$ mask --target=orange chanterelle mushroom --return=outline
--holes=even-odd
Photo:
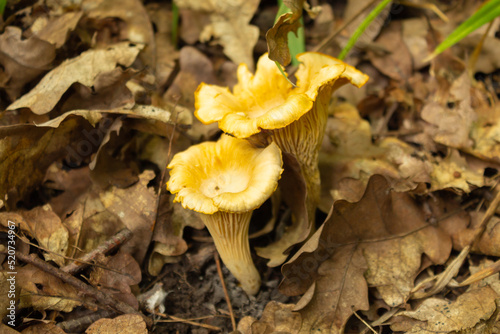
[[[220,140],[216,142],[205,142],[191,147],[185,151],[175,155],[167,168],[171,169],[167,188],[172,194],[176,194],[175,201],[182,203],[183,207],[198,212],[213,238],[216,247],[225,265],[239,281],[244,291],[251,295],[256,294],[260,287],[260,276],[251,258],[248,236],[249,224],[253,210],[257,208],[265,202],[275,190],[282,172],[282,161],[280,149],[273,143],[265,148],[255,148],[248,141],[231,137],[223,134]]]
[[[302,173],[306,181],[308,196],[308,209],[311,223],[320,196],[320,181],[318,165],[318,155],[324,134],[328,112],[329,101],[334,90],[349,82],[359,87],[366,83],[369,77],[338,59],[320,53],[308,52],[296,56],[301,63],[296,73],[297,87],[293,88],[282,75],[273,61],[265,54],[259,59],[255,75],[251,74],[245,64],[240,65],[237,72],[238,82],[232,92],[227,88],[202,83],[195,94],[196,117],[205,124],[218,122],[220,129],[239,138],[246,138],[262,131],[269,133],[274,141],[282,150],[295,156],[301,166]]]

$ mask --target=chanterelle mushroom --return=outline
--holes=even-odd
[[[256,73],[252,75],[244,64],[240,65],[237,72],[238,82],[232,93],[226,88],[202,83],[195,94],[195,116],[206,125],[218,121],[220,129],[239,138],[245,138],[266,130],[283,152],[291,153],[297,158],[307,185],[308,199],[308,210],[311,223],[320,193],[320,182],[318,164],[318,154],[324,134],[328,112],[328,105],[333,91],[348,82],[359,87],[366,83],[369,77],[338,59],[320,53],[308,52],[296,56],[301,63],[296,74],[298,87],[293,88],[281,74],[273,61],[265,54],[258,61]]]
[[[182,203],[183,207],[198,212],[213,238],[216,247],[224,263],[233,275],[238,279],[246,293],[253,295],[257,293],[260,287],[260,276],[251,258],[248,236],[249,224],[253,210],[257,208],[265,202],[275,190],[282,172],[282,161],[280,149],[273,142],[265,148],[255,148],[248,141],[231,137],[227,135],[223,135],[217,142],[206,142],[190,147],[185,151],[175,155],[167,168],[171,169],[167,188],[172,194],[176,194],[175,201]]]

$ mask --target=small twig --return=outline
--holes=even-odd
[[[220,277],[224,293],[228,307],[232,325],[233,327],[233,331],[236,331],[236,324],[232,306],[227,289],[225,283],[223,274],[218,253],[214,251],[214,256],[217,268],[218,273]]]
[[[112,310],[101,310],[101,311],[93,313],[77,318],[61,322],[55,325],[62,329],[66,332],[82,332],[91,324],[100,319],[113,317],[117,313]]]
[[[64,272],[71,274],[74,274],[88,266],[97,256],[101,254],[105,254],[116,248],[132,237],[132,232],[128,229],[122,229],[112,237],[101,244],[96,248],[90,252],[77,259],[65,266],[60,269]]]
[[[158,323],[162,323],[179,322],[188,324],[201,327],[212,330],[217,331],[221,331],[223,330],[219,327],[206,324],[200,323],[186,319],[184,319],[170,315],[165,314],[156,312],[153,314],[167,318],[171,318],[173,320],[160,320],[156,322]]]
[[[82,294],[93,297],[100,303],[105,306],[108,306],[124,314],[139,314],[150,328],[152,324],[152,320],[133,308],[133,307],[123,302],[116,299],[112,296],[82,281],[42,260],[34,254],[28,255],[19,252],[15,254],[19,260],[32,265],[47,273],[56,277],[78,289]]]
[[[458,284],[456,287],[461,287],[469,285],[486,278],[499,272],[500,272],[500,260],[498,260],[498,261],[475,273],[470,276],[465,280]]]
[[[353,312],[353,313],[361,322],[367,326],[367,328],[371,330],[373,333],[378,334],[373,328],[374,327],[372,327],[354,311]]]

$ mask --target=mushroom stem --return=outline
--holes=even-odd
[[[333,89],[332,84],[321,89],[313,105],[312,109],[296,121],[283,128],[277,129],[270,131],[273,140],[283,152],[289,153],[295,156],[301,168],[301,171],[306,183],[307,195],[307,208],[310,227],[314,224],[315,212],[317,206],[319,202],[321,189],[318,162],[319,152],[324,135],[328,116],[328,107]]]
[[[254,295],[259,291],[261,283],[260,276],[254,264],[251,256],[248,235],[250,219],[252,215],[252,211],[240,213],[232,213],[221,211],[211,214],[201,214],[201,218],[207,227],[214,241],[217,250],[224,264],[240,283],[244,291],[249,295]]]

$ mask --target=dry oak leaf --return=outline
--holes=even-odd
[[[303,323],[300,333],[319,331],[337,333],[341,332],[350,316],[357,310],[368,310],[368,287],[375,287],[384,301],[391,306],[401,305],[407,301],[414,285],[414,281],[421,268],[422,255],[426,255],[432,263],[441,264],[446,261],[451,250],[451,242],[449,236],[439,229],[426,223],[424,213],[409,194],[392,191],[385,177],[377,175],[370,178],[363,198],[358,203],[349,203],[345,201],[337,201],[332,208],[330,215],[322,226],[288,263],[283,266],[282,271],[285,277],[279,290],[288,295],[296,295],[305,294],[294,309],[301,313]]]
[[[255,26],[250,25],[249,23],[258,7],[260,0],[227,0],[223,1],[217,0],[204,1],[192,0],[176,0],[175,2],[179,8],[191,9],[196,11],[205,12],[210,15],[211,24],[205,26],[199,38],[201,42],[208,42],[213,36],[217,43],[223,46],[225,54],[236,64],[245,63],[251,71],[254,67],[253,54],[253,49],[258,39],[259,33],[259,29]]]
[[[29,92],[10,105],[7,109],[12,110],[22,108],[29,108],[34,113],[39,115],[47,113],[53,109],[63,95],[73,83],[77,82],[83,85],[90,87],[94,84],[95,79],[102,73],[112,71],[118,64],[127,67],[131,65],[142,48],[142,45],[133,45],[127,42],[123,42],[101,49],[92,49],[82,53],[80,56],[65,61],[60,65],[46,74],[38,84]]]
[[[136,298],[132,292],[130,286],[139,284],[142,278],[140,266],[131,255],[120,251],[116,255],[109,257],[100,262],[101,267],[95,267],[91,273],[90,278],[90,282],[93,286],[97,286],[101,290],[132,306],[137,310],[139,305]]]
[[[123,334],[147,334],[148,332],[146,325],[144,321],[141,316],[137,315],[130,314],[126,314],[117,317],[113,319],[104,318],[97,321],[87,328],[85,334],[114,334],[118,333]]]
[[[102,1],[89,0],[83,1],[82,5],[87,17],[92,19],[105,20],[109,18],[118,18],[122,20],[126,23],[126,28],[120,31],[120,40],[127,40],[133,43],[144,44],[145,48],[139,57],[149,66],[156,68],[156,48],[153,27],[150,18],[142,1],[138,0],[121,0],[119,5],[111,1]]]
[[[77,290],[72,286],[63,282],[62,280],[31,265],[18,268],[17,281],[21,289],[20,295],[20,308],[32,307],[37,310],[53,310],[65,312],[70,312],[76,307],[82,304],[81,298]]]
[[[51,44],[34,36],[27,39],[22,40],[22,32],[20,28],[8,26],[5,29],[4,33],[0,35],[0,88],[4,88],[12,101],[19,96],[24,85],[30,82],[42,73],[50,69],[50,65],[55,57],[55,47]]]
[[[423,301],[415,311],[404,311],[397,314],[390,328],[395,331],[405,331],[405,333],[433,334],[440,333],[454,333],[466,331],[468,333],[490,333],[482,326],[493,316],[498,312],[498,306],[495,300],[500,298],[500,295],[491,286],[485,286],[470,290],[460,295],[454,302],[438,298],[429,298]],[[475,327],[480,327],[484,330],[477,331],[473,331]],[[494,325],[490,323],[490,328]]]
[[[53,323],[37,323],[39,324],[32,325],[22,331],[21,334],[65,334],[66,332],[55,324]],[[5,333],[1,331],[0,331],[1,333]]]
[[[148,183],[155,177],[154,171],[146,170],[139,177],[139,182],[130,187],[123,189],[112,187],[107,191],[99,194],[100,199],[105,209],[120,219],[125,226],[133,233],[133,237],[125,244],[121,248],[122,251],[127,252],[133,255],[137,262],[141,264],[147,252],[147,246],[151,240],[153,228],[156,216],[156,209],[157,197],[153,188],[148,187]]]
[[[281,333],[294,334],[298,333],[301,325],[301,315],[297,312],[293,312],[294,304],[283,304],[275,301],[271,301],[266,306],[259,320],[249,316],[243,318],[239,321],[237,329],[243,334],[273,334]]]
[[[68,12],[60,16],[48,18],[44,16],[39,17],[30,28],[33,33],[39,38],[52,44],[57,48],[62,47],[66,41],[69,33],[75,29],[83,14],[83,12],[79,11],[77,12]]]
[[[320,208],[327,213],[334,200],[341,199],[354,199],[346,193],[351,189],[340,186],[345,178],[360,179],[365,186],[370,176],[376,174],[380,174],[392,179],[397,183],[396,191],[404,191],[415,188],[419,182],[430,182],[430,174],[432,170],[432,165],[425,155],[418,153],[416,149],[396,138],[387,137],[373,143],[370,124],[360,116],[356,108],[346,103],[334,107],[333,116],[327,120],[326,133],[320,156],[320,165],[322,188],[322,194]]]
[[[68,231],[57,214],[53,212],[49,204],[43,206],[34,208],[28,211],[19,211],[15,213],[9,212],[4,212],[0,213],[0,224],[7,227],[8,219],[16,222],[25,233],[36,239],[41,247],[49,252],[43,254],[46,261],[52,260],[60,266],[64,265],[65,261],[64,256],[67,254],[69,235]]]

